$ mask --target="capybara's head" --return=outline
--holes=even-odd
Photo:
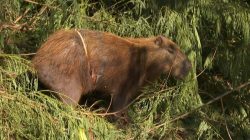
[[[191,68],[191,63],[190,61],[184,53],[180,50],[178,45],[176,44],[171,40],[163,36],[157,36],[155,39],[155,44],[161,49],[161,53],[160,54],[163,60],[164,70],[166,74],[169,74],[178,79],[182,79],[187,75]]]

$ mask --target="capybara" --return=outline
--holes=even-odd
[[[82,96],[93,91],[102,91],[103,95],[105,93],[112,95],[111,111],[119,111],[125,109],[128,104],[137,96],[139,88],[149,81],[152,81],[158,77],[163,73],[172,75],[174,77],[182,79],[187,75],[191,67],[191,64],[187,57],[178,47],[174,42],[164,36],[160,36],[148,38],[139,38],[135,39],[131,38],[123,38],[110,33],[90,30],[60,30],[50,36],[37,52],[32,61],[33,64],[38,73],[39,80],[48,88],[57,92],[59,97],[64,103],[75,106],[79,101]]]

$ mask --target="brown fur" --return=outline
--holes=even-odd
[[[60,93],[59,97],[64,103],[72,105],[77,105],[82,95],[84,95],[95,90],[104,92],[112,95],[113,99],[112,106],[112,111],[117,111],[122,109],[127,106],[130,101],[137,96],[137,90],[148,81],[151,81],[157,78],[162,73],[170,74],[175,77],[180,78],[186,76],[191,67],[191,63],[174,42],[162,36],[147,38],[140,38],[136,39],[132,38],[122,38],[110,33],[87,30],[79,30],[87,45],[88,56],[87,57],[80,37],[75,30],[60,30],[49,37],[48,39],[37,52],[37,53],[33,60],[33,64],[38,72],[39,80],[46,86],[51,89]]]

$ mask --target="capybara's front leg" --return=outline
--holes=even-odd
[[[114,114],[115,119],[121,119],[125,121],[125,122],[129,122],[130,121],[127,113],[128,111],[128,107],[130,103],[130,98],[129,93],[125,93],[121,94],[122,93],[115,95],[112,96],[112,100],[111,113],[115,113]]]
[[[122,95],[117,94],[119,95],[114,95],[112,98],[112,104],[111,108],[112,106],[111,111],[114,112],[118,112],[116,113],[120,112],[124,112],[127,108],[128,103],[128,99],[126,99],[126,96]]]

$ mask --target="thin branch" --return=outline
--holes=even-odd
[[[15,20],[14,23],[15,24],[23,18],[30,10],[29,8],[27,9],[26,9],[24,13]]]
[[[226,96],[235,91],[237,91],[243,88],[248,86],[249,84],[250,86],[250,82],[245,82],[247,83],[242,84],[234,89],[224,93],[224,94],[221,95],[217,97],[212,100],[211,100],[204,104],[199,107],[198,107],[195,109],[189,112],[179,116],[169,122],[173,122],[180,119],[185,117],[202,108],[203,107],[213,103],[222,98]]]
[[[196,75],[196,79],[198,77],[203,73],[204,73],[207,68],[207,67],[203,69],[200,73]],[[211,65],[213,61],[217,52],[217,47],[213,54],[212,60],[211,61]]]
[[[26,2],[34,4],[38,4],[40,3],[30,0],[23,0]]]
[[[31,56],[37,54],[35,53],[20,53],[22,54],[17,54],[15,55],[26,56]],[[12,55],[13,55],[13,54],[12,53]]]
[[[31,27],[35,27],[34,26],[39,19],[39,16],[43,14],[48,8],[48,6],[47,5],[43,6],[40,10],[39,13],[38,13],[30,20],[31,24]]]
[[[188,116],[194,112],[204,107],[205,106],[209,105],[215,102],[228,95],[235,91],[239,91],[241,89],[246,87],[250,85],[250,82],[246,82],[246,83],[240,85],[232,90],[228,91],[221,95],[215,98],[200,106],[188,112],[178,116],[171,120],[167,122],[161,123],[163,124],[158,125],[153,128],[149,130],[149,132],[160,127],[164,126],[165,124],[173,122],[186,117]]]
[[[28,2],[29,3],[38,5],[47,6],[47,7],[56,9],[57,8],[46,4],[42,4],[31,0],[24,0],[24,2]]]
[[[10,23],[11,24],[4,24],[6,23],[0,25],[0,33],[3,29],[7,29],[8,28],[12,30],[20,30],[24,28],[26,25],[27,27],[27,23],[18,24],[14,24]]]
[[[230,140],[232,140],[232,138],[229,131],[226,119],[224,120],[225,124],[227,133]],[[225,115],[224,111],[225,111],[222,98],[220,100],[223,114],[223,117]]]
[[[113,100],[113,96],[111,94],[111,97],[109,105],[106,111],[107,114],[112,104]]]

